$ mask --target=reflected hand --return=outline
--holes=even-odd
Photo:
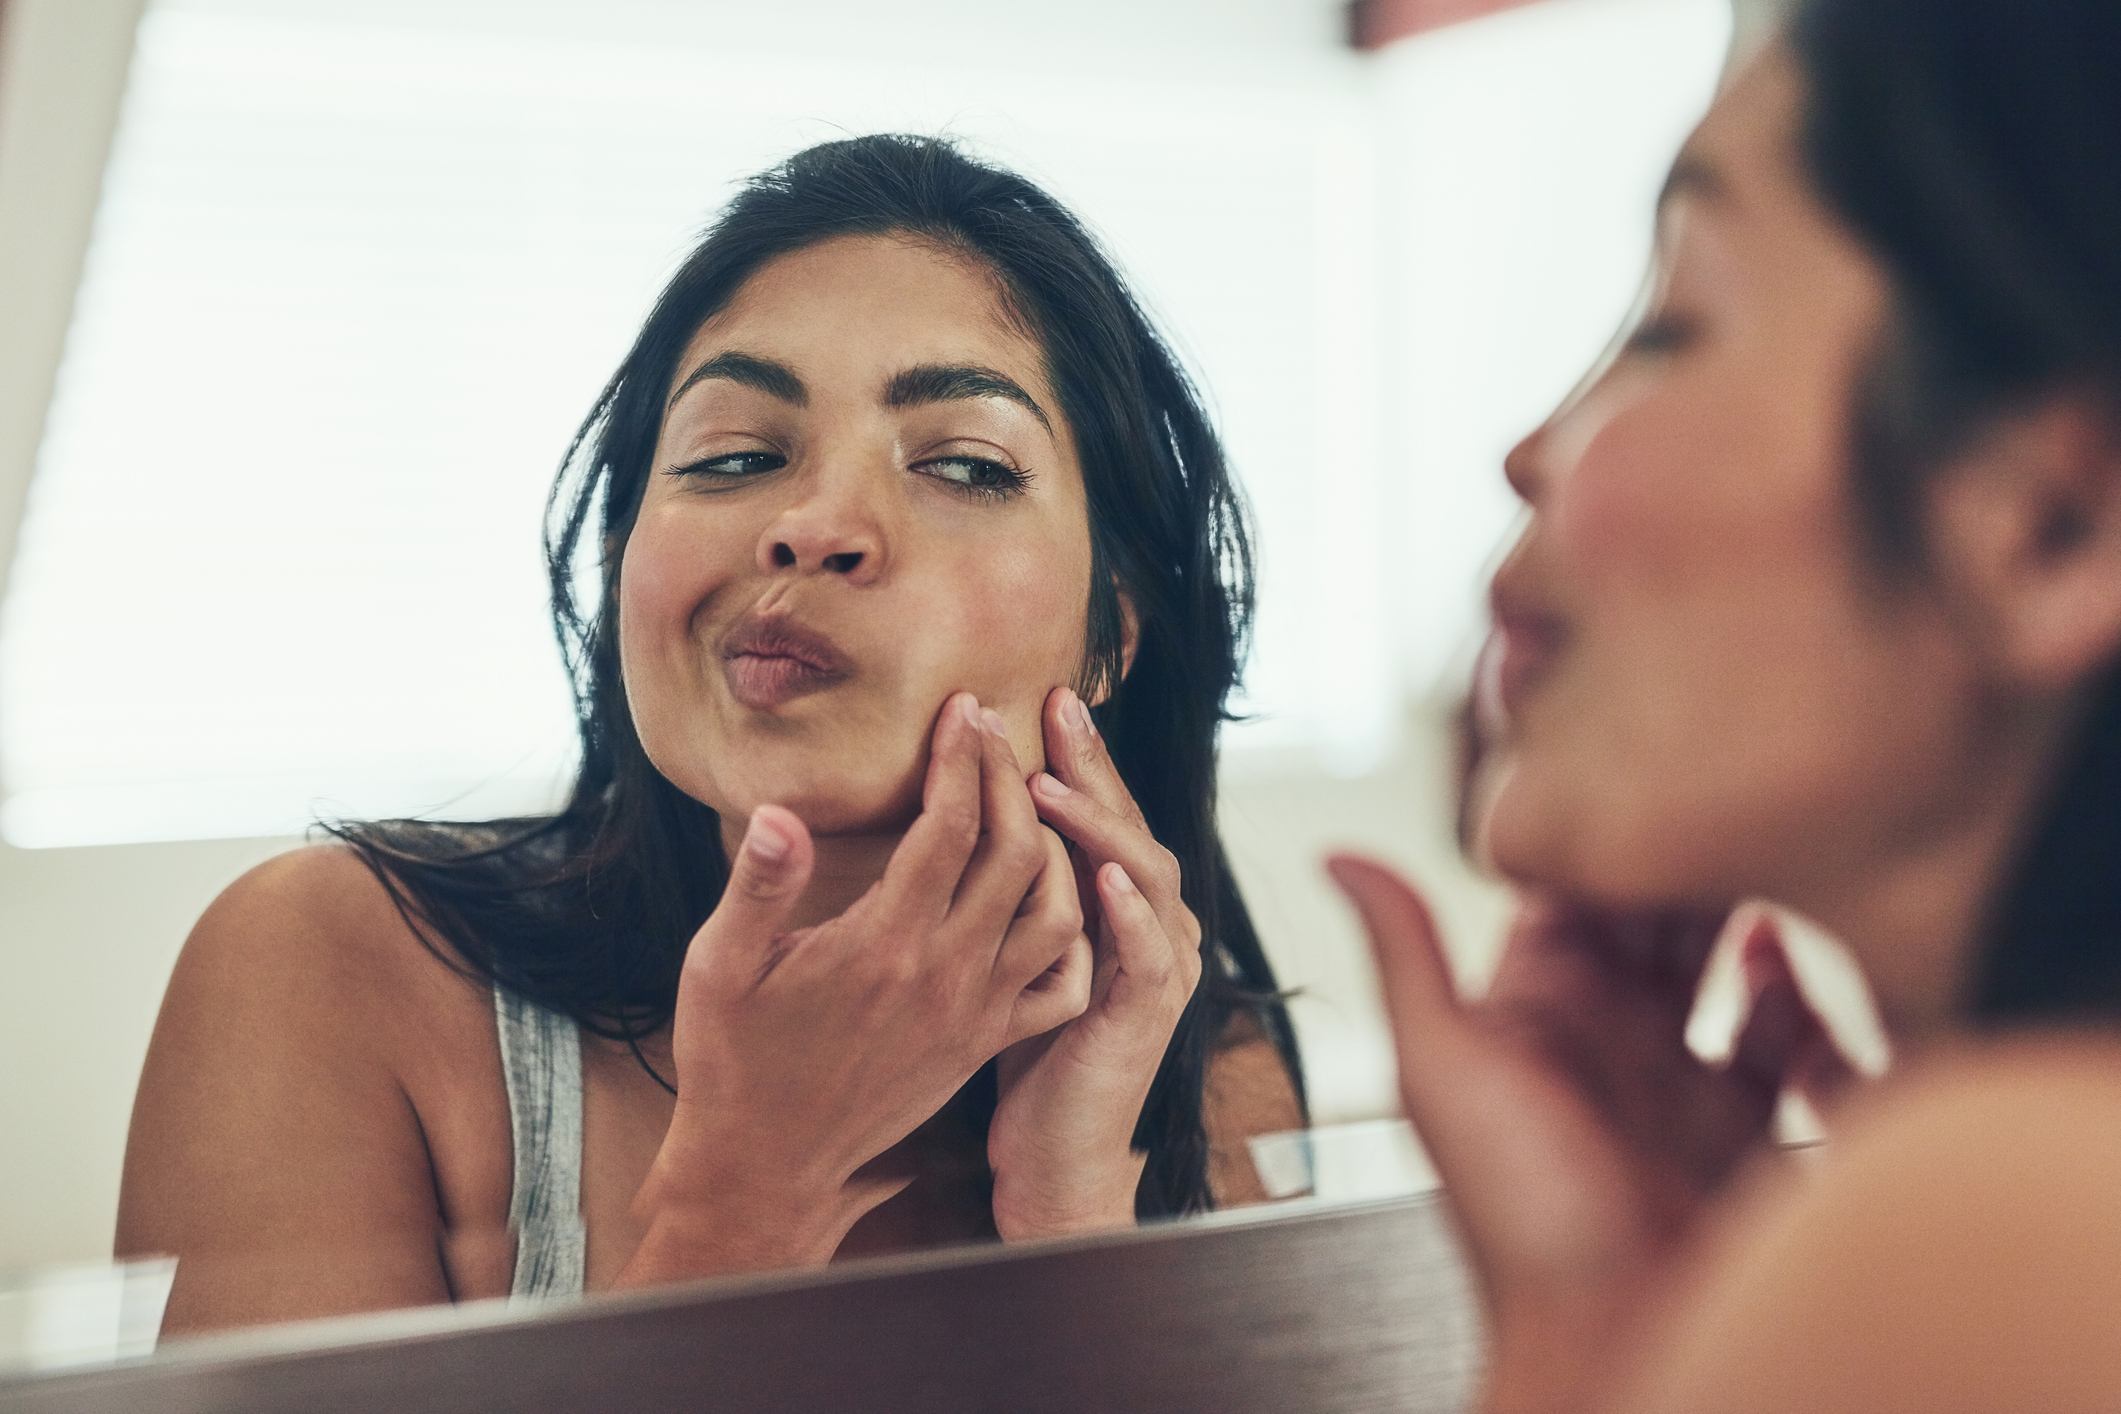
[[[1048,696],[1043,719],[1048,772],[1033,779],[1032,794],[1041,818],[1068,840],[1085,912],[1085,962],[1093,961],[1087,1009],[1059,1029],[1016,1044],[999,1058],[999,1103],[989,1131],[989,1158],[995,1174],[994,1216],[1004,1238],[1020,1238],[1131,1225],[1145,1156],[1132,1149],[1133,1134],[1154,1078],[1201,976],[1201,926],[1181,898],[1178,861],[1152,835],[1076,694],[1062,687]]]
[[[1478,1002],[1459,999],[1423,900],[1392,871],[1371,862],[1342,857],[1327,866],[1360,911],[1372,941],[1394,1031],[1405,1108],[1435,1162],[1489,1304],[1495,1337],[1494,1407],[1571,1407],[1560,1395],[1610,1359],[1612,1339],[1632,1320],[1745,1159],[1761,1147],[1786,1080],[1817,1077],[1832,1043],[1798,991],[1766,915],[1747,942],[1744,961],[1755,1004],[1729,1063],[1711,1067],[1687,1049],[1685,1032],[1702,973],[1726,915],[1718,912],[1619,916],[1548,900],[1528,901],[1515,920],[1494,983]]]
[[[784,926],[810,878],[815,855],[808,831],[792,812],[768,804],[755,810],[720,903],[692,941],[684,964],[672,1028],[678,1095],[670,1130],[635,1204],[651,1227],[621,1284],[829,1259],[851,1224],[910,1180],[864,1173],[862,1168],[936,1113],[981,1065],[1014,1041],[1062,1025],[1086,1004],[1087,969],[1056,967],[1080,943],[1082,918],[1073,879],[1054,836],[1040,824],[998,719],[963,693],[946,705],[935,731],[920,813],[876,884],[839,917],[790,932]]]

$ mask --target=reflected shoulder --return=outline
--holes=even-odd
[[[1211,1050],[1203,1095],[1203,1119],[1210,1147],[1209,1179],[1218,1207],[1234,1207],[1267,1201],[1268,1195],[1258,1175],[1246,1141],[1255,1135],[1298,1129],[1305,1124],[1292,1079],[1277,1048],[1255,1016],[1241,1010],[1234,1014]]]
[[[237,961],[272,976],[291,969],[354,984],[361,992],[416,978],[431,983],[430,971],[455,974],[420,938],[389,892],[356,852],[342,844],[307,845],[265,861],[231,883],[206,910],[185,946],[186,959]]]
[[[451,1288],[440,1263],[445,1189],[456,1226],[500,1223],[508,1197],[508,1133],[489,995],[423,948],[380,883],[349,849],[316,845],[270,859],[232,883],[205,912],[178,957],[149,1049],[131,1122],[117,1232],[119,1253],[168,1253],[181,1259],[165,1329],[193,1330],[446,1300]]]

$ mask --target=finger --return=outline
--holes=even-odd
[[[997,964],[1013,918],[1019,915],[1048,864],[1050,832],[1041,826],[1000,716],[990,711],[982,713],[980,784],[981,836],[948,909],[949,926],[934,935],[937,947],[954,948],[976,939],[988,944],[987,958]],[[1039,959],[1029,975],[1034,975],[1056,956],[1056,952]]]
[[[1147,829],[1138,813],[1121,815],[1087,792],[1076,791],[1047,771],[1031,778],[1031,795],[1039,816],[1082,850],[1094,867],[1113,861],[1122,865],[1172,931],[1198,936],[1182,898],[1182,875],[1176,859]]]
[[[1001,990],[1014,995],[1052,967],[1083,934],[1083,914],[1075,874],[1064,843],[1052,831],[1034,825],[1045,865],[1022,897],[1015,916],[1008,924],[994,967],[995,985]]]
[[[925,938],[943,918],[980,838],[982,811],[980,794],[983,741],[978,700],[969,693],[956,693],[945,703],[931,740],[930,758],[923,791],[923,808],[887,864],[876,902],[885,915],[902,920],[908,932]]]
[[[1097,885],[1107,928],[1119,964],[1118,977],[1152,991],[1178,986],[1189,997],[1198,976],[1198,953],[1195,947],[1180,947],[1165,929],[1157,913],[1121,864],[1111,861],[1097,871]],[[1135,992],[1131,985],[1115,1000],[1124,1004]]]
[[[1088,708],[1071,689],[1061,686],[1048,695],[1043,720],[1048,772],[1072,790],[1086,794],[1109,811],[1146,831],[1146,820],[1113,763]]]
[[[1401,1061],[1402,1085],[1441,1068],[1424,1062],[1456,1039],[1463,1022],[1463,1010],[1430,913],[1421,897],[1393,871],[1382,865],[1352,856],[1338,855],[1328,858],[1325,869],[1357,909],[1370,940],[1378,968],[1380,984]]]
[[[814,845],[801,819],[782,807],[768,804],[755,808],[731,866],[730,879],[702,934],[712,939],[714,955],[740,958],[767,970],[779,958],[770,946],[785,930],[787,921],[809,880],[814,863]]]
[[[1079,932],[1059,958],[1019,993],[1013,1005],[1005,1045],[1010,1045],[1051,1031],[1082,1015],[1089,1005],[1094,964],[1093,950],[1088,938]]]

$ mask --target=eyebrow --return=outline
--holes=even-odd
[[[1050,433],[1053,427],[1048,415],[1022,386],[996,370],[971,365],[919,365],[899,372],[891,378],[884,389],[883,402],[888,408],[899,409],[924,404],[997,397],[1012,401],[1027,409]]]
[[[774,361],[735,351],[728,351],[717,355],[694,370],[669,398],[665,411],[694,385],[708,379],[722,379],[755,389],[779,400],[799,407],[808,405],[808,393],[804,383],[787,367]]]
[[[1713,163],[1693,152],[1682,152],[1673,165],[1660,192],[1657,205],[1660,212],[1681,196],[1690,196],[1712,203],[1722,203],[1730,198],[1729,186],[1720,170]]]

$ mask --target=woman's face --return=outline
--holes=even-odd
[[[1506,720],[1484,842],[1497,865],[1517,877],[1616,903],[1714,904],[1765,894],[1834,922],[1857,892],[1875,886],[1887,857],[1909,857],[1941,843],[1987,798],[1977,663],[1942,596],[1875,571],[1851,496],[1849,448],[1854,388],[1885,323],[1889,291],[1882,271],[1833,220],[1804,181],[1796,151],[1801,87],[1788,55],[1770,50],[1724,94],[1676,166],[1662,216],[1660,283],[1645,324],[1601,376],[1511,455],[1508,475],[1532,512],[1525,535],[1497,576],[1498,682]]]
[[[1091,556],[1082,474],[1035,341],[1009,319],[990,271],[910,238],[841,238],[771,261],[695,335],[679,364],[639,516],[625,548],[618,592],[622,669],[636,728],[652,763],[685,792],[738,821],[764,801],[789,806],[819,834],[862,834],[901,827],[916,813],[928,739],[943,701],[963,690],[1001,714],[1026,773],[1043,765],[1039,712],[1050,689],[1073,680],[1083,657]]]

